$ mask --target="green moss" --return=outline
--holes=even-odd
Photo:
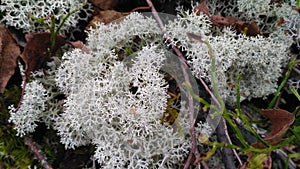
[[[16,86],[9,90],[5,90],[4,94],[0,95],[0,159],[1,163],[0,164],[0,168],[3,167],[9,169],[11,168],[16,169],[28,168],[32,163],[33,161],[32,155],[28,150],[27,146],[24,143],[23,138],[18,137],[16,136],[16,132],[13,128],[12,124],[8,123],[9,115],[9,111],[7,108],[8,106],[13,104],[15,105],[17,104],[20,97],[20,93],[21,93],[20,89]]]

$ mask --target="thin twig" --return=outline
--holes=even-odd
[[[218,134],[218,138],[227,142],[228,140],[228,143],[232,144],[232,142],[230,136],[229,137],[227,126],[224,118],[222,116],[220,120],[222,124],[221,126],[220,123],[217,129],[217,133],[224,133],[224,134],[226,138],[221,138],[224,136],[220,134]],[[199,78],[206,91],[210,94],[212,98],[219,108],[221,107],[219,102],[216,98],[212,92],[203,80],[202,78]],[[231,165],[233,160],[233,158],[229,158],[231,157],[226,154],[228,154],[230,150],[225,150],[228,148],[225,148],[223,157],[227,159],[224,159],[225,162],[226,160],[225,166],[227,162],[228,164],[226,168],[228,168],[228,165]],[[241,167],[243,164],[241,160],[236,151],[236,150],[232,149],[234,150],[232,150],[236,157]]]
[[[39,149],[37,144],[29,137],[25,137],[25,144],[29,146],[31,150],[35,155],[36,157],[39,161],[42,166],[46,169],[53,169],[53,167],[49,164],[48,163],[46,160],[46,159],[42,153],[43,152]]]
[[[221,122],[223,123],[224,127],[224,132],[226,137],[228,141],[228,143],[232,144],[232,142],[228,132],[227,125],[225,120],[222,116],[221,118]],[[237,151],[234,149],[232,149],[232,150],[238,161],[241,167],[243,164],[243,163],[238,154],[237,155]]]
[[[236,168],[234,163],[234,159],[232,154],[232,150],[228,148],[223,148],[222,152],[222,156],[223,162],[225,166],[226,169],[234,169]],[[228,143],[228,141],[225,130],[225,121],[223,117],[217,128],[217,135],[219,142]]]
[[[274,108],[278,108],[278,107],[280,103],[282,94],[280,93],[274,106]]]
[[[27,75],[25,75],[21,78],[23,79],[22,89],[20,99],[17,107],[15,111],[16,112],[20,109],[21,105],[22,104],[25,93],[25,90],[27,82]]]
[[[130,12],[134,12],[138,10],[148,10],[152,8],[148,6],[139,6],[141,7],[137,7],[131,10]]]
[[[199,79],[201,83],[204,87],[207,92],[209,93],[215,103],[216,105],[217,103],[218,108],[221,108],[221,106],[219,102],[212,92],[204,81],[201,77],[197,78]]]
[[[217,129],[217,133],[219,131],[220,133],[224,133],[226,138],[227,138],[228,143],[232,144],[232,142],[230,136],[229,137],[227,126],[224,118],[222,116],[220,120],[223,124],[222,126],[219,125]],[[204,81],[200,78],[199,77],[200,81],[206,90],[211,96],[215,102],[218,106],[219,108],[220,106],[220,105],[218,101],[213,94]],[[235,149],[233,149],[233,153],[234,153],[241,167],[243,164],[240,158]],[[225,149],[224,154],[228,154],[228,151],[230,150],[226,150]],[[225,140],[227,139],[220,138],[220,140]],[[228,156],[224,155],[225,158],[229,158]],[[223,137],[222,135],[218,135],[218,137]],[[232,161],[232,159],[227,160],[230,161]]]
[[[288,159],[288,157],[287,153],[280,149],[278,149],[274,150],[275,154],[276,152],[277,154],[283,161],[287,159]],[[296,169],[297,167],[297,165],[291,160],[289,160],[287,166],[288,164],[288,168],[291,169]]]
[[[213,100],[217,105],[219,109],[221,112],[225,111],[225,106],[218,93],[218,89],[216,85],[217,82],[215,78],[215,60],[212,48],[207,41],[203,41],[201,37],[192,33],[187,33],[188,38],[192,41],[195,41],[199,43],[204,43],[208,46],[209,50],[209,55],[211,56],[212,60],[212,82],[214,93],[210,90],[202,78],[199,78],[202,84],[206,90],[211,96]],[[217,135],[220,142],[233,144],[232,143],[231,139],[228,133],[227,127],[225,119],[221,116],[220,122],[217,128]],[[231,155],[233,150],[233,154],[234,153],[240,164],[240,166],[242,166],[242,162],[235,149],[231,150],[227,148],[224,148],[223,153],[223,160],[226,167],[227,168],[236,168],[234,164],[234,159],[232,155]]]
[[[190,165],[193,158],[193,153],[194,152],[190,151],[187,159],[185,162],[184,167],[184,169],[187,169]]]
[[[204,168],[205,169],[209,169],[209,168],[206,162],[202,160],[201,163]]]
[[[189,157],[186,162],[184,166],[184,169],[186,169],[190,166],[192,158],[191,159],[192,153],[196,158],[199,154],[199,151],[197,147],[196,137],[195,130],[194,121],[195,123],[194,112],[194,108],[193,97],[188,92],[189,117],[190,123],[190,128],[191,140],[192,144]],[[190,84],[190,80],[187,71],[188,67],[181,51],[173,44],[171,39],[169,38],[166,39],[168,40],[167,42],[171,45],[174,52],[175,52],[179,59],[181,64],[180,65],[183,72],[185,82],[189,84]],[[165,38],[167,34],[167,31],[163,23],[151,0],[146,0],[148,4],[151,9],[152,13],[159,25],[162,31]]]

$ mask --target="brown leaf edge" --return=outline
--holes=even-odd
[[[295,119],[295,118],[294,114],[282,109],[265,109],[263,110],[262,111],[262,115],[267,118],[271,121],[271,132],[267,134],[267,136],[263,139],[267,142],[272,145],[275,145],[281,142],[282,138],[290,126],[291,125],[292,125]],[[252,145],[252,146],[256,148],[266,148],[264,147],[266,146],[259,142],[257,142]]]
[[[3,93],[6,86],[11,77],[15,72],[15,68],[17,67],[17,58],[19,57],[20,53],[20,49],[13,37],[7,28],[3,26],[0,26],[0,93]]]
[[[51,34],[47,32],[42,32],[44,33],[30,33],[26,35],[26,37],[27,43],[21,56],[26,66],[25,74],[28,79],[31,73],[31,72],[43,67],[45,62],[49,59],[47,55],[50,51],[51,45],[50,38],[51,40]],[[53,51],[55,53],[60,47],[66,43],[65,37],[61,35],[57,35],[55,41],[55,43]]]
[[[220,15],[209,15],[209,8],[207,4],[206,0],[203,0],[199,5],[195,6],[193,10],[196,14],[196,15],[200,15],[201,13],[205,14],[210,17],[213,26],[215,26],[229,27],[230,26],[235,27],[236,31],[239,33],[246,34],[244,35],[251,36],[255,36],[261,34],[260,29],[260,28],[255,21],[246,22],[239,19],[235,17],[231,16],[226,16],[224,17]]]
[[[89,54],[90,53],[90,49],[86,47],[82,41],[78,40],[77,41],[73,41],[75,42],[71,41],[66,42],[69,44],[74,48],[80,49],[83,53],[85,53]]]
[[[92,3],[97,7],[103,10],[106,10],[115,8],[118,3],[118,0],[90,0],[91,4]]]
[[[96,22],[100,22],[106,24],[108,24],[112,22],[122,18],[130,14],[132,12],[118,12],[114,10],[105,10],[103,11],[99,11],[99,13],[93,17],[93,18],[89,23],[86,28],[86,30],[88,30],[92,27],[94,29],[96,28],[95,24]]]
[[[27,41],[27,43],[22,54],[20,55],[24,62],[26,67],[25,74],[23,78],[23,86],[20,100],[18,105],[16,109],[16,113],[18,111],[22,103],[27,82],[30,77],[31,73],[32,72],[39,69],[44,67],[46,62],[50,59],[51,55],[55,53],[60,47],[66,43],[65,37],[61,35],[56,35],[55,39],[55,43],[53,47],[53,50],[51,52],[51,33],[47,32],[43,32],[41,33],[29,33],[25,35],[25,37]]]
[[[200,15],[202,13],[208,15],[209,15],[209,8],[207,4],[206,0],[203,0],[203,1],[196,6],[195,6],[193,10],[196,15]]]

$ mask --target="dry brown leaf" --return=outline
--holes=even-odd
[[[200,4],[194,7],[194,12],[197,13],[195,14],[199,16],[201,12],[202,13],[208,15],[209,15],[209,8],[207,4],[206,0],[203,0]]]
[[[25,74],[27,78],[29,77],[31,72],[38,69],[42,67],[43,65],[49,58],[47,58],[47,54],[50,50],[51,45],[50,40],[51,35],[52,34],[44,32],[46,33],[34,33],[36,34],[31,33],[26,35],[26,37],[27,43],[21,56],[26,66],[26,69]],[[54,48],[54,52],[67,42],[66,41],[64,37],[60,35],[57,35],[56,38]]]
[[[243,22],[241,21],[236,23],[236,29],[238,33],[243,33],[247,35],[248,36],[255,36],[259,34],[260,34],[260,29],[256,22],[255,21],[247,22]]]
[[[235,27],[235,28],[238,33],[242,33],[247,35],[248,36],[255,36],[259,34],[260,34],[260,29],[256,22],[255,21],[245,22],[237,18],[232,16],[228,16],[224,17],[219,15],[212,15],[211,17],[212,25],[217,26],[226,26],[226,27],[230,26]]]
[[[265,141],[272,145],[275,145],[279,143],[282,139],[282,138],[290,126],[294,121],[295,120],[295,116],[291,113],[285,110],[281,109],[265,109],[267,110],[262,110],[262,115],[267,118],[271,121],[271,127],[272,131],[264,138]],[[258,148],[263,148],[265,147],[262,143],[258,142],[257,142],[252,145],[252,146]]]
[[[79,49],[84,53],[90,53],[90,49],[87,48],[83,43],[83,42],[78,40],[78,41],[73,42],[69,41],[68,43],[74,47],[75,48]]]
[[[211,17],[212,25],[217,26],[235,26],[235,24],[237,24],[238,22],[242,22],[237,18],[232,16],[228,16],[224,17],[219,15],[212,15]]]
[[[86,30],[90,29],[90,27],[95,28],[95,23],[97,22],[101,22],[105,24],[111,23],[112,22],[118,19],[126,16],[130,14],[130,12],[123,12],[125,13],[114,11],[116,10],[106,10],[104,11],[100,11],[98,15],[95,15],[86,28]]]
[[[113,9],[118,4],[118,0],[91,0],[90,2],[92,3],[99,8],[103,10]]]
[[[3,26],[0,26],[0,92],[1,94],[4,90],[9,80],[14,73],[17,65],[17,59],[20,54],[20,49],[16,42],[13,38],[8,29]]]

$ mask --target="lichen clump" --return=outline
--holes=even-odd
[[[22,32],[43,32],[48,31],[51,26],[51,18],[54,18],[56,26],[55,29],[57,29],[59,25],[65,18],[66,19],[60,31],[60,33],[64,34],[69,32],[70,28],[74,28],[80,20],[86,20],[89,15],[89,9],[82,9],[86,14],[84,19],[79,15],[80,9],[86,4],[79,0],[46,0],[48,1],[40,0],[1,0],[0,11],[4,11],[5,15],[3,16],[3,20],[6,25],[15,27],[24,31]],[[66,17],[71,11],[77,11],[68,17]],[[46,25],[40,24],[37,20],[43,21]]]
[[[190,128],[188,118],[188,109],[182,109],[176,119],[178,123],[174,126],[162,124],[161,119],[165,111],[168,97],[167,92],[168,86],[161,71],[163,66],[166,62],[167,46],[162,43],[168,38],[186,54],[190,70],[196,78],[202,78],[211,84],[211,58],[207,46],[203,43],[192,41],[187,37],[187,33],[192,33],[209,43],[213,49],[213,54],[216,60],[216,77],[219,83],[219,92],[226,102],[232,105],[236,100],[235,86],[238,75],[241,74],[240,91],[242,100],[266,96],[275,92],[277,87],[277,82],[288,59],[289,36],[282,30],[267,37],[260,36],[250,37],[235,32],[229,28],[225,28],[218,32],[214,32],[209,17],[203,14],[199,16],[192,12],[183,12],[182,15],[166,24],[167,33],[163,34],[154,19],[137,13],[132,13],[120,22],[107,25],[101,24],[96,24],[96,28],[89,31],[86,46],[90,52],[86,53],[78,49],[65,53],[61,64],[55,72],[55,84],[65,96],[63,112],[53,118],[53,126],[61,137],[61,142],[68,148],[75,148],[82,145],[93,144],[96,148],[94,157],[105,168],[177,168],[187,157],[190,146]],[[14,119],[18,119],[18,114],[30,117],[36,115],[31,111],[31,115],[26,115],[26,108],[32,105],[24,101],[19,111],[25,111],[14,115]],[[21,134],[28,132],[24,123],[19,120],[13,120]],[[25,93],[25,98],[32,98],[36,93]]]

